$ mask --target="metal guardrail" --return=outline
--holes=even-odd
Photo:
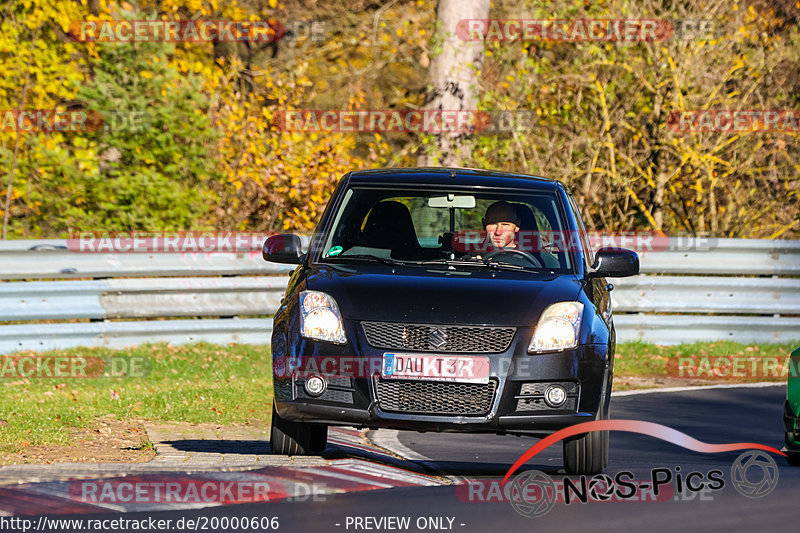
[[[800,279],[782,278],[762,278],[640,275],[611,281],[615,287],[611,294],[614,312],[658,313],[707,313],[730,314],[769,314],[800,315]]]
[[[0,279],[12,280],[123,277],[201,276],[224,275],[264,275],[288,273],[294,269],[290,266],[264,262],[260,250],[220,253],[216,252],[184,253],[145,252],[137,253],[82,253],[69,250],[65,240],[0,241]]]
[[[41,324],[10,325],[0,326],[0,353],[8,353],[24,350],[39,351],[70,348],[80,346],[103,346],[113,348],[120,348],[147,343],[166,342],[173,344],[179,344],[202,341],[217,344],[226,344],[232,342],[246,344],[270,344],[272,325],[272,319],[204,319],[202,320],[174,320]]]
[[[640,256],[641,268],[642,273],[667,274],[699,274],[729,276],[734,275],[763,275],[800,276],[800,241],[777,240],[733,239],[725,238],[698,242],[694,241],[692,250],[661,250],[647,251],[637,250]]]
[[[641,340],[664,345],[709,341],[728,340],[743,343],[786,343],[800,340],[800,317],[718,316],[686,315],[655,315],[633,314],[631,315],[615,315],[614,320],[617,333],[617,342],[627,342]]]
[[[15,280],[0,284],[0,321],[73,320],[69,323],[0,325],[0,353],[91,345],[118,346],[163,341],[175,344],[195,341],[267,344],[270,337],[271,319],[210,318],[190,321],[184,317],[230,317],[274,314],[284,293],[291,266],[265,263],[257,250],[235,253],[75,253],[62,240],[0,242],[0,279]],[[800,242],[721,239],[706,243],[709,249],[640,251],[643,275],[613,280],[612,298],[619,341],[644,340],[661,344],[727,339],[743,342],[787,342],[800,339],[800,277],[800,256]],[[57,279],[61,281],[15,281]],[[143,320],[168,317],[172,320]]]
[[[292,266],[263,262],[260,249],[221,253],[206,252],[194,253],[80,253],[70,250],[66,240],[20,240],[0,242],[0,280],[13,280],[7,283],[0,282],[0,321],[72,320],[68,323],[12,324],[0,325],[0,353],[28,350],[38,351],[83,346],[103,346],[118,348],[150,342],[166,342],[177,344],[199,341],[222,344],[231,343],[270,344],[272,319],[239,319],[234,317],[273,314],[279,305]],[[120,318],[135,319],[172,317],[168,320],[109,321]],[[233,317],[191,320],[176,317]],[[62,281],[16,281],[53,279]],[[170,276],[207,276],[176,278]]]
[[[288,277],[267,277],[185,278],[152,278],[13,283],[0,284],[0,321],[177,317],[260,315],[274,314],[285,291]]]

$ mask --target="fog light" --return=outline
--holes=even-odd
[[[316,397],[321,395],[325,392],[326,388],[326,381],[322,377],[318,376],[312,376],[305,381],[304,388],[305,392],[310,396]]]
[[[545,401],[547,405],[553,408],[560,407],[566,402],[567,396],[566,390],[562,386],[558,385],[551,385],[546,389],[545,394]]]

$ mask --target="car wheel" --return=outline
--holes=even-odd
[[[568,438],[563,441],[563,455],[565,471],[569,475],[593,475],[600,474],[608,464],[609,444],[609,431],[595,431],[588,433]],[[601,411],[598,416],[598,420],[608,419],[605,407],[601,405]]]
[[[788,452],[787,453],[787,463],[791,466],[796,466],[794,467],[800,466],[800,452],[794,452],[790,451]]]
[[[273,403],[272,419],[270,437],[270,447],[273,454],[286,455],[307,455],[322,454],[327,444],[327,426],[286,420],[279,416]]]

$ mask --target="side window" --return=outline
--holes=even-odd
[[[594,253],[581,215],[576,202],[572,194],[569,194],[569,198],[572,209],[578,222],[580,234],[584,249],[585,249],[588,262],[590,266],[594,264]]]

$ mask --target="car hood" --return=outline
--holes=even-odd
[[[534,326],[544,309],[554,302],[575,300],[580,289],[580,281],[575,275],[521,272],[484,269],[469,269],[449,270],[445,267],[392,267],[387,265],[359,264],[342,264],[338,265],[316,265],[309,269],[306,281],[306,289],[326,292],[335,299],[345,320],[368,320],[394,322],[518,326]]]

